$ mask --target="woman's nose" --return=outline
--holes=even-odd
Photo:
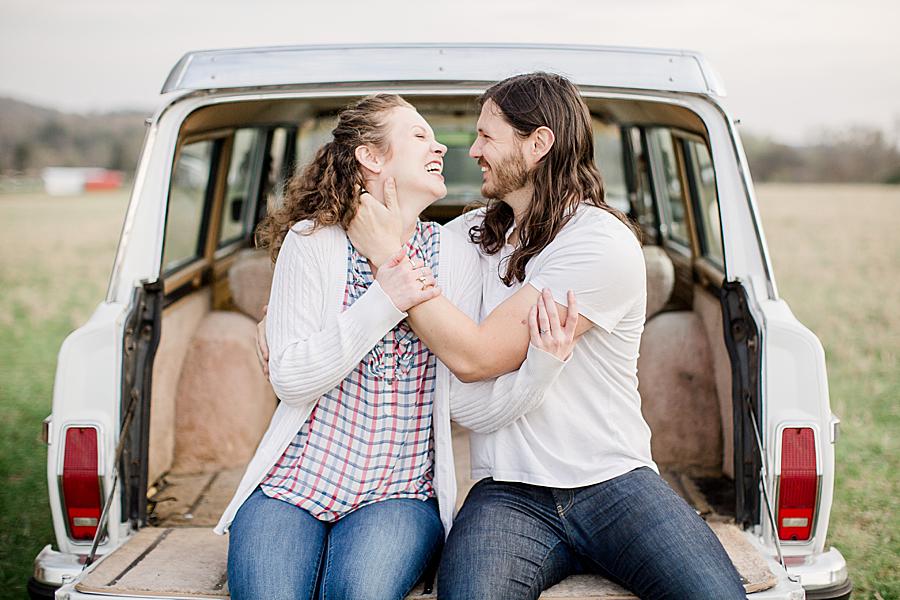
[[[447,146],[439,142],[437,142],[435,148],[435,152],[440,155],[443,156],[446,154],[447,150]]]

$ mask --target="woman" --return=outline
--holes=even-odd
[[[441,294],[437,282],[456,303],[471,302],[481,284],[477,260],[464,240],[432,223],[418,222],[418,213],[446,193],[441,172],[446,148],[436,141],[429,125],[408,103],[396,95],[376,95],[364,99],[341,112],[331,140],[289,185],[283,208],[261,224],[260,238],[277,258],[266,327],[270,350],[269,377],[281,402],[265,435],[216,531],[230,530],[228,565],[229,587],[233,598],[314,598],[402,598],[412,588],[448,532],[456,495],[449,424],[449,374],[404,322],[407,309]],[[403,191],[401,228],[405,246],[394,258],[376,270],[356,251],[344,232],[359,207],[358,188],[381,190],[386,186]],[[537,396],[561,369],[559,358],[570,354],[574,333],[559,326],[539,328],[538,321],[556,317],[556,309],[537,302],[530,321],[536,377],[527,367],[503,384],[502,391]]]

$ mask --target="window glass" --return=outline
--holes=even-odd
[[[182,147],[172,174],[167,210],[165,240],[163,254],[163,273],[170,272],[200,256],[200,237],[205,203],[209,184],[213,153],[214,141],[208,140],[188,144]]]
[[[281,206],[283,200],[286,180],[289,175],[287,162],[289,159],[287,155],[288,142],[291,138],[291,131],[285,128],[277,128],[272,131],[267,165],[268,169],[264,181],[263,195],[266,199],[267,211],[271,212],[277,207]]]
[[[603,177],[604,182],[606,203],[626,213],[630,212],[624,166],[623,146],[619,127],[595,119],[593,122],[594,148],[595,161]]]
[[[289,180],[295,173],[298,156],[298,148],[302,139],[296,127],[280,127],[272,130],[269,151],[268,161],[263,168],[267,170],[263,180],[262,196],[265,200],[265,213],[260,215],[270,214],[282,206]]]
[[[253,196],[254,172],[257,164],[260,130],[252,129],[242,129],[235,132],[228,172],[225,202],[223,207],[218,240],[221,246],[243,237],[249,222],[250,209],[255,200]]]
[[[697,197],[697,205],[701,222],[703,254],[720,266],[724,266],[722,239],[715,174],[709,151],[704,144],[693,141],[688,141],[687,146],[690,157],[691,172]]]
[[[685,246],[690,247],[690,239],[687,227],[684,192],[680,175],[675,146],[671,132],[665,129],[653,129],[650,134],[657,152],[661,169],[662,180],[659,188],[663,195],[662,201],[665,205],[667,214],[667,237]]]
[[[479,165],[467,154],[476,137],[474,126],[476,120],[472,116],[463,114],[431,113],[426,112],[422,114],[433,127],[436,139],[447,147],[444,163],[443,173],[448,193],[446,199],[438,202],[450,205],[466,205],[482,200],[481,191],[482,175]]]
[[[460,206],[481,200],[481,188],[482,176],[479,165],[467,154],[475,137],[475,123],[478,115],[468,113],[433,110],[423,107],[420,112],[433,128],[436,139],[448,147],[444,160],[443,174],[448,192],[446,198],[439,200],[436,205]],[[303,166],[311,160],[320,146],[331,139],[331,132],[337,122],[333,114],[325,114],[304,122],[299,129],[297,144],[297,164]]]
[[[635,209],[638,222],[644,230],[655,230],[657,226],[649,168],[642,132],[639,127],[632,127],[629,131],[635,175],[635,189],[636,204]]]
[[[332,139],[331,131],[333,130],[337,122],[336,116],[330,114],[326,114],[309,119],[303,122],[298,132],[297,149],[297,159],[296,163],[299,168],[303,167],[311,161],[321,146]]]

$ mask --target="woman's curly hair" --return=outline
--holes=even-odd
[[[386,115],[396,107],[413,107],[400,96],[391,94],[376,94],[364,98],[339,112],[337,125],[332,132],[332,139],[318,150],[312,161],[290,179],[286,186],[283,204],[260,222],[256,232],[257,247],[268,248],[274,263],[289,229],[296,223],[303,220],[311,220],[314,224],[310,232],[321,227],[339,224],[346,229],[356,213],[359,203],[357,186],[362,187],[364,182],[355,153],[356,148],[362,145],[371,145],[387,153],[387,138]]]

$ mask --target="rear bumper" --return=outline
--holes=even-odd
[[[804,557],[786,557],[785,561],[790,574],[798,578],[807,593],[808,598],[819,600],[834,599],[846,597],[852,588],[848,573],[846,562],[840,551],[835,548],[831,548],[826,551],[812,556]]]
[[[54,551],[48,543],[40,552],[34,560],[33,579],[41,585],[58,587],[69,581],[74,580],[81,572],[83,568],[83,557],[76,555]]]

